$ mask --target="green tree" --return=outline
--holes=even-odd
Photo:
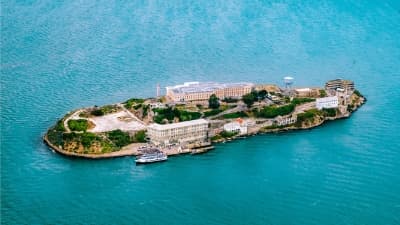
[[[255,101],[257,96],[256,96],[254,92],[249,93],[247,94],[242,96],[242,99],[243,101],[247,106],[249,108],[252,106]]]
[[[143,130],[136,132],[134,136],[135,142],[145,143],[146,141],[146,132]]]
[[[326,97],[327,95],[326,91],[324,89],[320,89],[319,91],[320,97]]]
[[[86,131],[88,127],[88,121],[84,119],[72,120],[72,119],[68,121],[68,127],[73,131]]]
[[[215,109],[219,108],[220,104],[219,102],[219,98],[214,94],[212,94],[209,99],[209,108]]]
[[[265,99],[268,93],[266,90],[262,90],[258,92],[257,91],[257,95],[260,100],[261,100]]]

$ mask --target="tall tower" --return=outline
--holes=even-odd
[[[287,77],[284,77],[284,81],[286,90],[290,90],[292,87],[293,81],[294,83],[294,78],[289,76],[285,76]]]
[[[156,97],[159,98],[160,94],[160,87],[159,83],[157,83],[156,90]]]

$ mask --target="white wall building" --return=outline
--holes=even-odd
[[[228,123],[223,126],[224,131],[233,132],[237,132],[241,135],[247,134],[248,123],[240,118],[236,120],[236,121]]]
[[[316,101],[316,105],[317,109],[321,110],[323,108],[337,108],[338,106],[338,98],[337,96],[333,96],[331,97],[317,98]]]
[[[297,120],[297,118],[293,116],[285,116],[287,117],[281,116],[279,116],[273,121],[277,124],[276,125],[280,126],[284,126],[295,123]]]
[[[156,145],[174,143],[189,143],[202,142],[207,140],[208,136],[208,121],[203,119],[196,120],[182,122],[162,125],[154,123],[148,126],[147,132],[148,138],[149,136],[151,142]]]

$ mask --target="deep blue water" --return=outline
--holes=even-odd
[[[27,1],[1,1],[1,223],[6,224],[373,224],[400,224],[400,12],[399,1],[236,1],[151,1],[144,3],[129,1]],[[293,75],[297,86],[322,86],[326,80],[341,77],[354,80],[358,89],[368,98],[368,102],[349,119],[332,122],[312,130],[275,135],[264,135],[216,146],[215,150],[204,155],[173,157],[166,163],[136,167],[132,157],[95,161],[66,158],[50,151],[41,141],[41,137],[49,126],[70,110],[85,106],[119,102],[134,96],[143,97],[155,95],[156,82],[163,86],[189,81],[244,81],[281,84],[284,75]]]

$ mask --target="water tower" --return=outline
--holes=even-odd
[[[285,76],[287,77],[284,77],[285,88],[288,90],[290,90],[292,87],[293,81],[294,83],[294,78],[289,76]]]

